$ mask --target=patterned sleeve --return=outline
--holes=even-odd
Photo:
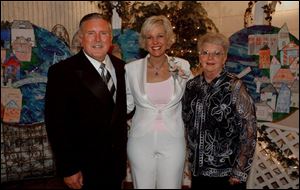
[[[192,108],[190,106],[191,102],[190,101],[190,89],[191,83],[192,82],[188,81],[185,89],[185,92],[182,99],[182,116],[185,128],[189,127],[188,126],[189,121],[190,123],[191,117],[191,112]]]
[[[182,117],[184,124],[185,127],[186,125],[186,114],[188,113],[186,113],[188,109],[187,106],[187,101],[188,91],[188,87],[186,86],[184,94],[182,98]],[[188,82],[187,85],[189,84]]]
[[[240,118],[241,118],[242,123],[240,131],[240,145],[238,148],[238,155],[234,166],[233,167],[232,176],[237,178],[242,181],[246,181],[251,168],[252,163],[256,145],[257,131],[257,123],[256,118],[255,105],[244,84],[239,80],[238,81],[235,89],[236,105],[236,109]]]

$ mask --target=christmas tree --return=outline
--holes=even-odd
[[[98,1],[98,7],[112,15],[112,9],[115,8],[122,20],[122,29],[131,29],[140,32],[143,22],[149,17],[155,15],[165,15],[171,21],[176,37],[176,41],[169,51],[167,53],[171,56],[175,56],[183,58],[189,61],[192,69],[198,67],[198,60],[197,45],[198,37],[208,32],[219,32],[212,20],[208,18],[208,14],[200,2],[194,1],[156,1],[144,2],[138,1],[134,2],[126,1]]]

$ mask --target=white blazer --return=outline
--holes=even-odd
[[[132,119],[132,123],[129,132],[129,136],[136,137],[140,137],[146,134],[151,128],[151,126],[159,114],[161,114],[161,117],[166,127],[169,131],[174,137],[180,137],[184,136],[184,128],[182,118],[182,110],[181,99],[183,95],[185,89],[186,83],[188,79],[184,79],[179,76],[176,77],[172,75],[174,83],[174,91],[168,104],[161,108],[157,108],[150,100],[147,95],[145,91],[146,78],[147,74],[147,60],[149,56],[148,54],[145,58],[134,61],[129,63],[125,65],[126,75],[126,82],[127,104],[127,112],[129,113],[136,107],[135,113]],[[185,72],[187,74],[191,76],[190,67],[189,62],[183,59],[175,57],[175,63],[181,67]],[[169,62],[170,58],[167,56]]]

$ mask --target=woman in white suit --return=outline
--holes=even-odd
[[[182,184],[182,179],[185,160],[186,147],[183,122],[182,117],[182,110],[181,99],[185,89],[185,85],[188,79],[191,75],[189,61],[175,57],[170,57],[165,53],[172,45],[175,41],[175,38],[170,21],[164,16],[151,16],[143,23],[139,41],[141,47],[150,53],[144,58],[129,63],[125,65],[126,75],[127,105],[127,111],[130,112],[135,109],[135,113],[133,117],[129,135],[127,151],[131,170],[134,188],[141,189],[180,189]]]

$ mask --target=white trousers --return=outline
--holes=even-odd
[[[182,182],[185,159],[186,150],[185,137],[174,137],[166,130],[162,130],[152,129],[154,130],[141,137],[129,137],[128,141],[127,152],[132,175],[133,185],[135,189],[182,189]]]

